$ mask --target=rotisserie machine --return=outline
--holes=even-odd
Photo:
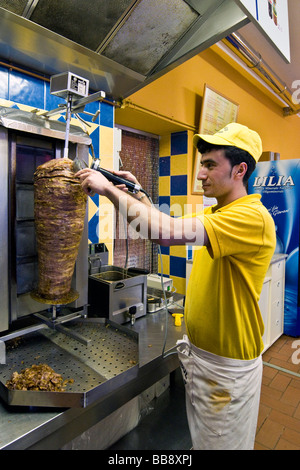
[[[88,240],[88,223],[86,210],[84,227],[70,288],[77,293],[76,298],[67,305],[44,304],[36,300],[39,268],[36,237],[34,186],[34,174],[37,168],[53,159],[66,157],[85,166],[89,165],[89,148],[93,152],[91,141],[85,126],[86,122],[77,114],[84,112],[85,105],[90,102],[104,99],[105,93],[101,91],[88,96],[88,81],[68,72],[51,78],[50,92],[64,98],[66,103],[51,111],[43,112],[36,110],[30,112],[12,108],[0,107],[0,156],[1,160],[0,185],[1,202],[0,209],[0,265],[1,275],[0,294],[1,298],[0,317],[0,397],[9,405],[20,406],[73,407],[86,407],[113,388],[119,388],[124,372],[138,369],[138,335],[121,325],[124,315],[117,324],[101,313],[101,299],[99,299],[99,318],[88,318],[88,292],[89,264],[91,256]],[[27,389],[10,389],[6,385],[15,372],[32,366],[36,363],[46,364],[61,375],[68,384],[66,390],[58,393],[50,391],[31,391]],[[146,276],[141,276],[143,285],[144,314],[146,311]],[[107,368],[106,355],[117,358],[113,366]],[[66,123],[52,118],[66,111]],[[78,125],[71,124],[72,113],[78,118]]]

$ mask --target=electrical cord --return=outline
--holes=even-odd
[[[161,269],[161,287],[163,294],[164,299],[165,321],[165,332],[163,345],[161,354],[163,359],[173,354],[177,354],[177,350],[173,351],[171,351],[167,354],[165,354],[165,350],[167,338],[168,330],[168,320],[169,314],[167,302],[166,294],[163,283],[163,266],[161,248],[159,244],[158,246],[158,250],[160,259]],[[143,192],[146,196],[150,202],[154,208],[154,204],[149,194],[142,188],[140,188],[140,192]]]
[[[122,178],[118,177],[110,172],[101,168],[100,165],[100,159],[93,161],[91,168],[92,168],[100,172],[111,181],[115,184],[124,184],[127,186],[128,190],[134,193],[141,192],[146,196],[153,207],[155,206],[148,192],[138,185]],[[161,268],[161,286],[163,294],[164,299],[165,319],[165,333],[162,351],[162,357],[164,358],[172,354],[177,354],[177,351],[172,351],[165,355],[165,350],[167,338],[168,328],[168,317],[169,313],[168,308],[166,295],[163,284],[163,267],[161,249],[159,244],[158,249],[160,258]],[[128,240],[126,236],[126,255],[125,268],[127,267],[128,257]],[[142,196],[139,200],[143,198]],[[125,218],[124,223],[125,225]]]
[[[126,257],[124,267],[125,270],[127,268],[128,260],[129,249],[128,238],[128,234],[126,233],[127,229],[127,222],[125,218],[126,217],[123,217],[123,221],[125,237],[126,249]]]

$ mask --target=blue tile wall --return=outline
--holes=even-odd
[[[114,110],[112,105],[105,103],[102,102],[101,104],[100,113],[100,125],[108,127],[113,128],[114,124]]]
[[[43,107],[41,108],[43,109],[50,110],[59,107],[59,105],[64,103],[65,101],[64,99],[51,94],[50,93],[50,84],[49,82],[45,82],[45,102]]]
[[[97,211],[89,221],[88,224],[88,237],[91,243],[99,243],[99,229],[98,231],[99,225],[99,211]]]
[[[0,98],[8,100],[8,91],[9,87],[8,82],[9,76],[8,69],[0,66]]]
[[[14,71],[14,73],[11,73],[9,79],[9,100],[13,101],[26,105],[41,109],[44,109],[44,81],[31,76],[27,76],[19,72]]]
[[[160,157],[159,160],[159,176],[170,176],[170,156],[166,156],[168,157]]]
[[[188,143],[188,138],[187,131],[182,131],[184,132],[176,132],[171,134],[171,155],[176,155],[185,154],[187,153]]]
[[[159,196],[160,210],[170,215],[170,201],[175,202],[177,197],[180,202],[187,201],[188,193],[188,177],[187,173],[188,167],[178,160],[182,157],[187,165],[188,159],[188,131],[172,133],[165,139],[161,150],[163,153],[159,160],[159,177],[163,177],[161,189],[166,196]],[[176,287],[178,293],[185,295],[186,283],[186,257],[192,257],[192,251],[172,249],[171,251],[169,247],[161,247],[162,254],[165,255],[164,262],[169,277],[173,278],[174,287]]]
[[[90,103],[85,106],[86,113],[81,115],[85,121],[90,122],[92,122],[92,120],[97,112],[100,111],[100,107],[101,105],[98,100],[94,102]],[[99,125],[100,123],[100,116],[98,113],[98,115],[94,121],[93,120],[94,123]],[[89,113],[92,115],[86,114],[87,113]]]
[[[170,196],[159,196],[159,210],[168,215],[170,215]]]
[[[25,105],[44,110],[49,110],[58,108],[60,104],[65,103],[64,99],[50,94],[50,83],[42,77],[40,79],[31,75],[14,70],[7,67],[0,66],[0,98],[14,102],[11,106],[16,108],[20,105]],[[95,120],[91,129],[86,125],[88,131],[92,140],[95,155],[99,155],[99,141],[100,125],[113,128],[114,124],[114,106],[107,103],[102,103],[96,101],[85,105],[85,111],[92,114],[80,113],[80,115],[87,123],[91,122],[96,112],[100,109],[100,113]],[[99,211],[98,209],[89,221],[89,240],[93,243],[99,243]],[[96,207],[99,207],[99,196],[95,195],[92,200]],[[65,117],[63,113],[59,118],[56,116],[60,121],[65,122]]]
[[[90,135],[91,139],[92,137],[92,141],[95,157],[96,155],[96,159],[99,155],[100,149],[99,137],[100,131],[98,126]],[[85,119],[85,114],[84,117]]]
[[[161,251],[161,254],[164,255],[169,255],[170,253],[170,247],[162,246],[160,247]]]
[[[187,175],[173,175],[175,176],[171,176],[171,195],[187,195]]]
[[[186,276],[186,258],[173,256],[170,256],[170,276],[175,276],[180,277],[182,278]]]

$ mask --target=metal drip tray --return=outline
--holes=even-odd
[[[21,337],[18,345],[12,349],[7,347],[5,365],[0,365],[0,395],[5,402],[10,405],[41,407],[85,407],[92,403],[124,383],[124,374],[134,377],[137,373],[138,355],[138,345],[137,334],[106,319],[87,319],[68,323],[67,328],[91,339],[87,346],[69,336],[49,328]],[[63,380],[74,379],[74,383],[66,385],[66,392],[29,391],[9,390],[5,385],[15,371],[19,372],[34,364],[47,364],[63,377]]]

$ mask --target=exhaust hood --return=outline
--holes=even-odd
[[[104,90],[108,96],[116,100],[125,98],[181,63],[202,51],[249,22],[247,17],[234,0],[66,0],[0,0],[0,59],[27,67],[48,76],[67,71],[71,71],[89,80],[91,90]]]

